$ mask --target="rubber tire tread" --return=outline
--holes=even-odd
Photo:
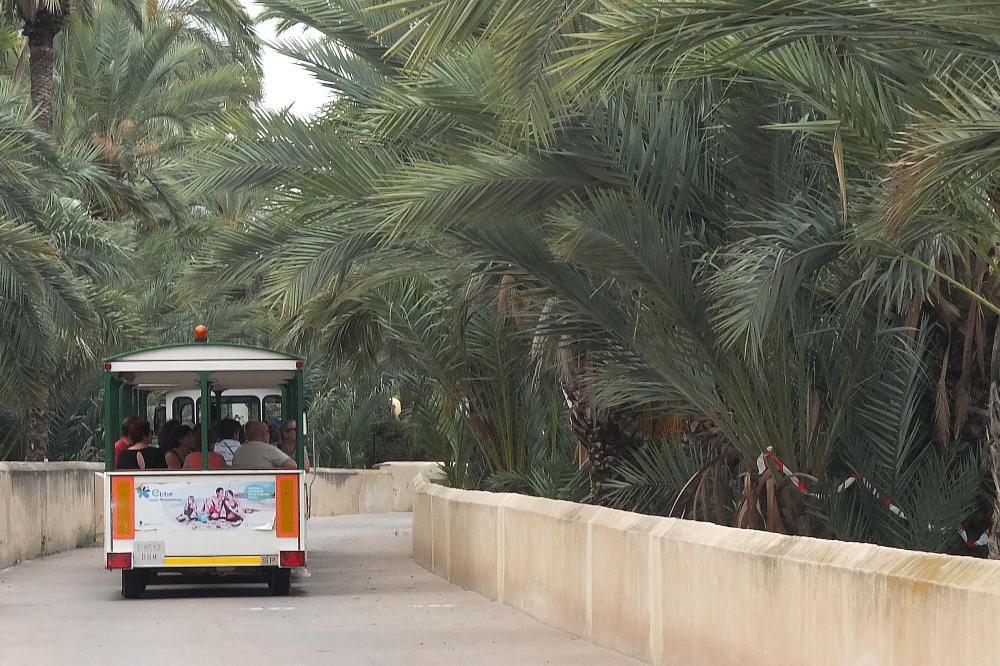
[[[268,585],[270,592],[273,596],[286,596],[290,594],[290,579],[291,569],[276,567],[269,572],[268,581]]]
[[[131,570],[122,570],[122,580],[121,593],[123,598],[130,599],[140,599],[147,585],[147,579],[146,572],[133,569]]]

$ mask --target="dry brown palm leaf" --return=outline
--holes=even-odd
[[[951,410],[947,387],[947,377],[951,345],[949,341],[942,357],[942,362],[935,395],[935,407],[934,412],[935,434],[938,441],[943,444],[947,444],[950,439]]]
[[[137,157],[142,158],[146,158],[151,157],[157,154],[159,149],[159,144],[150,140],[142,140],[136,144],[135,151]]]
[[[907,329],[905,334],[907,339],[911,343],[915,341],[918,327],[926,295],[918,292],[914,294],[904,320],[904,325]]]
[[[948,326],[953,326],[962,320],[962,314],[960,309],[946,297],[940,286],[935,284],[931,289],[930,295],[933,297],[933,303],[941,320]]]
[[[954,403],[952,432],[958,435],[966,425],[971,405],[971,390],[973,377],[974,361],[977,354],[977,349],[985,342],[981,337],[977,338],[977,332],[982,330],[977,324],[983,314],[979,301],[973,299],[970,302],[965,322],[962,330],[963,342],[960,377],[954,389]],[[981,289],[987,270],[983,269],[978,271],[972,286],[978,294]]]
[[[748,529],[763,529],[765,518],[760,506],[760,484],[755,484],[753,472],[747,472],[742,475],[743,483],[738,502],[738,508],[733,523],[733,527]],[[770,475],[769,469],[758,480]]]
[[[808,445],[811,450],[818,436],[818,432],[821,421],[823,404],[820,392],[815,388],[811,390],[810,400],[809,419]]]
[[[781,518],[781,513],[778,501],[776,484],[773,477],[767,479],[764,484],[766,491],[767,502],[766,503],[767,509],[765,521],[766,531],[783,534],[788,534]]]

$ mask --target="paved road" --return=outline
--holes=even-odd
[[[543,625],[521,613],[454,586],[420,568],[411,558],[411,514],[381,514],[315,519],[310,522],[310,577],[294,579],[291,597],[270,597],[263,586],[150,587],[142,600],[129,601],[119,598],[119,575],[103,571],[101,549],[81,549],[30,561],[0,572],[0,664],[60,665],[119,664],[234,666],[244,664],[428,665],[461,664],[518,666],[540,664],[583,666],[639,663]]]

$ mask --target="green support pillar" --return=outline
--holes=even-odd
[[[282,384],[280,388],[281,392],[281,420],[286,421],[290,418],[292,413],[291,408],[292,408],[291,401],[291,392],[289,389],[289,384]]]
[[[208,470],[208,429],[210,424],[211,414],[209,378],[209,373],[205,371],[198,372],[201,392],[201,416],[200,414],[201,427],[200,436],[201,434],[202,470]]]
[[[304,469],[304,439],[303,435],[304,393],[303,369],[297,369],[294,386],[295,399],[294,397],[294,417],[296,421],[296,461],[298,469]]]
[[[116,381],[115,384],[115,399],[117,408],[116,411],[116,417],[119,423],[127,412],[127,403],[126,388],[123,383]]]
[[[103,435],[104,443],[105,471],[114,471],[114,455],[113,451],[114,441],[114,433],[117,432],[115,422],[115,412],[114,405],[116,402],[113,395],[113,384],[114,380],[113,375],[109,372],[104,372],[102,378],[104,417],[104,431]]]

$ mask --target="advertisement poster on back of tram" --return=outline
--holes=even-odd
[[[273,479],[249,479],[244,476],[213,476],[210,481],[188,479],[178,480],[152,480],[136,484],[135,523],[137,531],[151,530],[188,531],[207,530],[220,531],[242,531],[256,529],[271,529],[275,518],[275,483]]]

